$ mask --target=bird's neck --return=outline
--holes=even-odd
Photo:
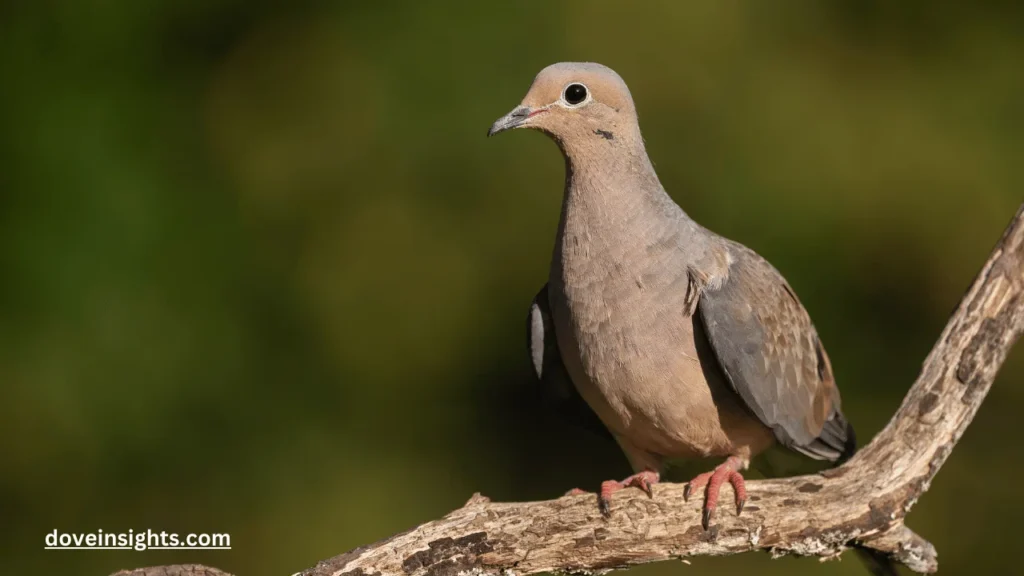
[[[566,182],[559,228],[560,243],[586,241],[589,251],[611,250],[617,252],[657,242],[666,234],[677,233],[679,221],[688,218],[664,190],[647,155],[639,134],[618,134],[611,140],[599,136],[574,138],[569,143],[559,142],[566,160]]]
[[[617,307],[647,306],[643,279],[656,278],[662,284],[675,282],[687,274],[686,258],[701,246],[700,229],[664,191],[640,141],[625,149],[604,148],[605,142],[588,143],[589,150],[561,144],[566,160],[566,186],[549,277],[549,287],[557,296],[553,314],[573,326],[600,326]]]

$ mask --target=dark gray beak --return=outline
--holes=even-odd
[[[488,137],[507,130],[517,128],[523,125],[527,119],[531,116],[532,109],[526,106],[518,106],[509,113],[495,121],[488,131],[487,135]]]

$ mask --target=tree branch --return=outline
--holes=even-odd
[[[160,566],[119,571],[111,576],[232,576],[218,569],[195,564],[182,564],[184,565]]]
[[[670,559],[765,550],[776,556],[790,554],[832,558],[853,544],[880,551],[918,572],[933,572],[938,568],[935,548],[902,524],[907,513],[923,494],[979,408],[1009,350],[1024,329],[1024,210],[1022,206],[948,323],[895,416],[873,441],[842,466],[817,475],[748,482],[748,505],[740,517],[723,512],[709,531],[701,529],[701,499],[684,500],[682,484],[655,484],[653,499],[633,490],[620,493],[612,502],[611,518],[602,519],[592,495],[568,496],[553,501],[499,504],[479,495],[448,515],[389,538],[324,561],[303,572],[301,576],[454,576],[461,573],[523,575],[549,571],[593,572]],[[194,572],[168,570],[167,575],[203,574]],[[146,572],[122,572],[119,576],[135,576]]]

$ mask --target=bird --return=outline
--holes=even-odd
[[[528,313],[528,347],[534,371],[551,396],[576,421],[598,423],[616,440],[634,472],[629,478],[602,482],[598,495],[599,510],[607,517],[614,492],[636,486],[649,495],[671,461],[717,457],[722,463],[689,481],[683,493],[687,498],[703,489],[702,527],[707,531],[718,507],[720,489],[727,483],[733,487],[737,515],[742,513],[747,496],[743,473],[753,457],[778,444],[814,460],[841,463],[856,451],[855,431],[842,412],[840,395],[826,351],[805,307],[780,272],[752,249],[715,233],[694,221],[666,192],[647,153],[631,91],[616,71],[595,62],[556,63],[539,71],[520,104],[492,124],[488,136],[516,129],[532,129],[550,136],[565,157],[566,179],[548,280],[534,298]]]

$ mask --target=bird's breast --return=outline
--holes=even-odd
[[[582,381],[581,392],[585,397],[597,393],[620,409],[631,402],[637,391],[658,381],[676,376],[695,358],[691,321],[685,312],[685,266],[676,266],[662,258],[653,258],[639,250],[619,249],[605,252],[566,252],[554,262],[551,275],[552,305],[560,349],[566,352],[566,363],[575,379]]]

